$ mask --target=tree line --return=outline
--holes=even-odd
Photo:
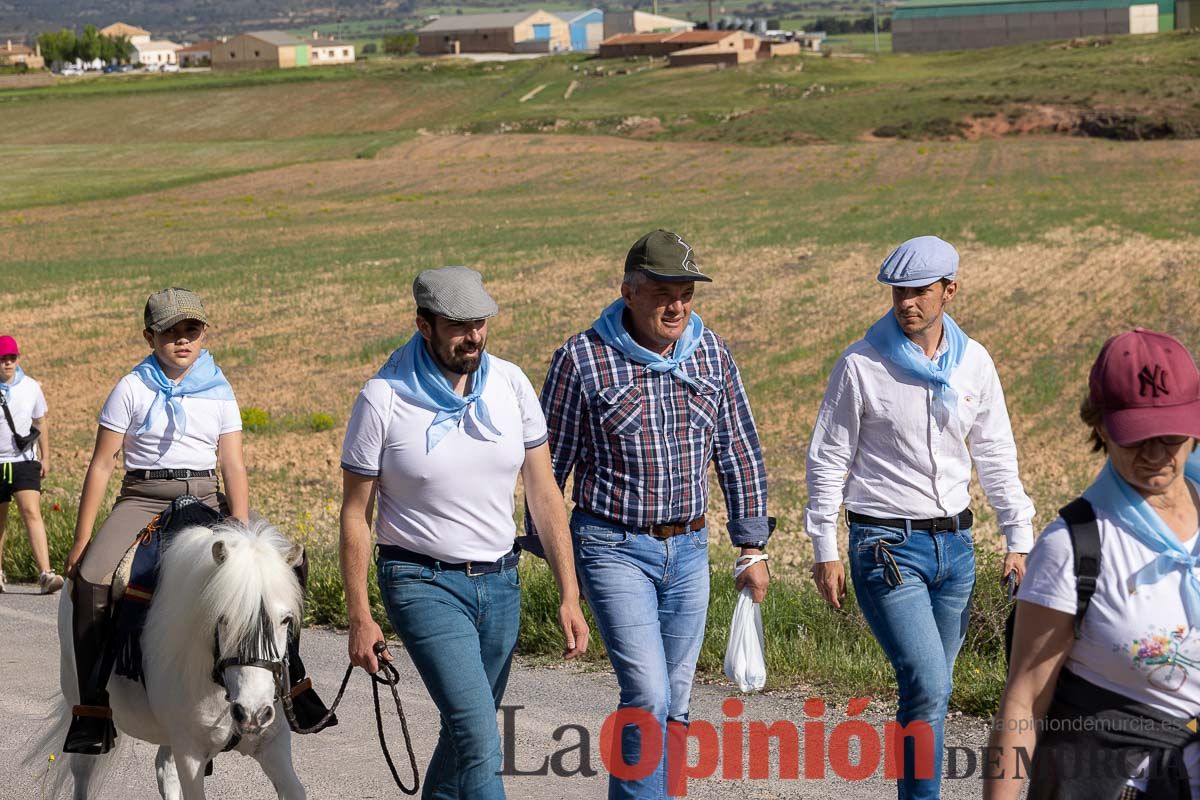
[[[95,26],[90,24],[85,27],[82,35],[78,36],[72,29],[64,28],[55,32],[46,32],[39,34],[37,41],[47,62],[69,62],[78,59],[85,61],[101,60],[106,63],[131,61],[134,53],[134,47],[126,36],[112,37],[100,34]]]
[[[869,16],[852,19],[829,16],[819,18],[814,22],[805,26],[807,30],[816,31],[822,31],[830,35],[857,33],[873,33],[873,19]],[[880,32],[891,31],[891,17],[880,15],[878,22]]]

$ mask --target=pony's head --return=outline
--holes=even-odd
[[[170,661],[162,667],[177,670],[187,684],[198,687],[204,681],[224,687],[235,729],[243,737],[260,733],[274,721],[276,698],[284,683],[281,672],[289,637],[298,634],[301,615],[301,590],[292,569],[302,557],[302,548],[289,542],[265,521],[257,520],[247,525],[232,520],[213,529],[195,528],[180,532],[164,555],[162,575],[145,630],[153,645],[142,648],[150,657]]]

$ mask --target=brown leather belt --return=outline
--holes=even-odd
[[[690,521],[652,525],[645,529],[646,533],[655,538],[666,539],[685,533],[700,530],[706,526],[706,516],[702,515]]]
[[[637,526],[611,519],[596,513],[580,508],[576,510],[615,527],[622,528],[663,540],[685,533],[696,531],[706,527],[706,518],[703,514],[692,520],[644,526]]]

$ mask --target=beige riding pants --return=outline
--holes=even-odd
[[[188,494],[193,495],[212,508],[219,508],[217,479],[213,477],[183,480],[167,479],[136,479],[125,476],[120,493],[109,516],[89,544],[82,558],[79,573],[83,580],[95,584],[111,584],[114,571],[139,534],[155,515],[165,510],[175,498]]]

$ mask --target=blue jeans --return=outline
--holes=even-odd
[[[703,641],[709,599],[708,528],[661,540],[576,510],[571,520],[576,568],[580,584],[612,663],[620,687],[619,708],[640,708],[653,716],[659,727],[663,756],[654,771],[642,780],[622,780],[610,774],[608,797],[613,800],[666,798],[666,734],[668,721],[686,724],[696,664]],[[631,724],[621,730],[621,754],[625,764],[635,767],[641,762],[641,728]]]
[[[378,562],[378,583],[390,622],[406,648],[442,718],[439,738],[424,779],[422,798],[438,800],[503,800],[505,796],[501,778],[501,745],[495,717],[503,696],[518,635],[520,616],[520,593],[517,566],[480,576],[381,557]]]
[[[944,725],[952,684],[954,663],[967,631],[970,600],[975,580],[975,560],[971,529],[932,533],[925,531],[850,523],[849,547],[851,574],[858,602],[870,627],[895,670],[899,696],[897,722],[903,726],[915,721],[927,723],[932,730],[932,778],[917,778],[931,766],[926,758],[916,763],[917,742],[907,738],[905,742],[904,770],[898,784],[899,800],[934,800],[940,796]]]

